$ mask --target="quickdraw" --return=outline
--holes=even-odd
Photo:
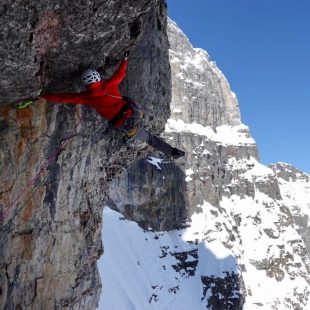
[[[16,109],[23,109],[29,107],[33,102],[33,100],[31,99],[28,99],[24,100],[20,102],[13,105]]]

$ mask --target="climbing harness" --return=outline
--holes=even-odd
[[[124,104],[120,110],[110,121],[111,125],[113,125],[114,126],[121,118],[122,120],[122,118],[128,110],[132,110],[132,109],[128,104]]]

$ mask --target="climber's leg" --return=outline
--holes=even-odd
[[[156,136],[145,130],[143,126],[139,126],[136,133],[132,138],[133,139],[139,139],[139,140],[147,142],[148,144],[152,146],[159,151],[162,152],[168,156],[174,156],[172,157],[177,158],[183,156],[184,156],[185,153],[173,147],[172,146]]]
[[[175,158],[178,158],[185,155],[184,152],[173,147],[156,136],[153,135],[144,128],[142,124],[143,113],[141,107],[137,106],[129,97],[124,97],[128,105],[130,105],[133,110],[133,114],[132,117],[126,120],[120,129],[123,132],[127,135],[127,137],[133,140],[138,139],[147,143],[152,146],[159,151],[167,155],[167,156],[171,156]]]

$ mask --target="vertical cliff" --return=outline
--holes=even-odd
[[[0,82],[0,250],[0,309],[96,309],[101,287],[96,262],[104,251],[101,278],[103,285],[101,303],[104,309],[187,309],[192,308],[223,309],[307,309],[309,305],[309,176],[286,164],[278,164],[267,167],[259,163],[258,148],[247,127],[242,123],[237,99],[224,75],[204,50],[194,48],[174,22],[166,23],[166,4],[164,0],[119,0],[61,1],[8,1],[0,4],[0,49],[2,70]],[[81,106],[53,105],[39,98],[29,109],[15,110],[11,104],[26,97],[37,98],[42,91],[80,91],[79,74],[87,67],[97,68],[104,78],[110,77],[120,63],[125,50],[131,50],[127,77],[122,86],[123,93],[130,96],[145,109],[145,126],[155,133],[162,133],[163,139],[186,151],[186,156],[173,162],[140,143],[128,142],[93,111]]]
[[[103,251],[101,239],[102,208],[105,203],[108,183],[131,163],[149,152],[148,148],[127,142],[119,133],[109,128],[107,122],[85,107],[65,105],[52,105],[39,98],[29,109],[15,110],[11,104],[21,99],[38,97],[41,91],[81,91],[79,76],[82,70],[89,67],[97,68],[104,78],[109,77],[118,67],[125,51],[131,50],[127,77],[122,86],[123,93],[129,95],[146,109],[145,125],[156,132],[161,132],[169,114],[169,103],[171,95],[170,67],[168,57],[168,44],[166,30],[166,6],[165,1],[103,1],[8,1],[0,4],[0,49],[2,69],[0,83],[0,209],[1,213],[0,292],[0,309],[95,309],[101,288],[96,262]]]
[[[127,303],[138,309],[164,309],[168,308],[179,309],[199,308],[214,309],[307,309],[309,305],[310,263],[306,248],[309,241],[309,176],[287,165],[281,164],[267,167],[259,163],[258,148],[247,127],[241,121],[237,97],[231,90],[228,82],[223,74],[205,51],[193,47],[187,38],[174,22],[169,21],[168,32],[170,47],[169,55],[171,67],[172,87],[171,114],[162,137],[174,145],[186,151],[186,157],[172,163],[155,154],[134,164],[126,171],[113,180],[109,188],[109,206],[123,215],[108,208],[104,211],[103,235],[109,236],[105,241],[106,251],[103,257],[103,277],[107,283],[102,298],[103,305],[114,308]],[[136,274],[134,282],[130,280],[130,273]],[[122,264],[121,273],[114,267]],[[137,222],[141,228],[131,221]]]

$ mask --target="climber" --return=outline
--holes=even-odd
[[[100,74],[95,70],[89,69],[84,72],[81,77],[83,83],[86,87],[85,91],[78,93],[52,93],[44,94],[42,97],[48,101],[61,103],[84,104],[94,109],[103,117],[108,120],[113,127],[124,133],[130,139],[137,139],[144,141],[169,157],[176,158],[184,156],[184,152],[170,145],[152,134],[145,129],[142,124],[143,113],[140,107],[129,98],[121,95],[119,86],[126,74],[129,52],[125,52],[124,58],[119,68],[109,80],[101,80]]]

